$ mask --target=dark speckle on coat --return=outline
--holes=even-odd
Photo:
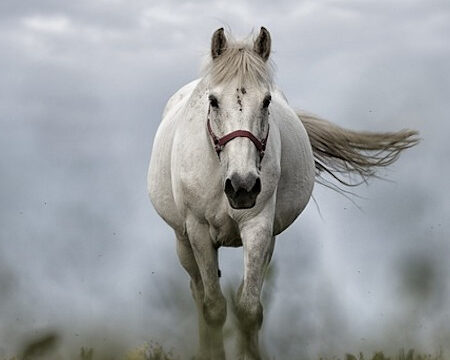
[[[237,102],[239,106],[239,111],[243,112],[242,111],[242,103],[241,99],[239,95],[237,95]]]

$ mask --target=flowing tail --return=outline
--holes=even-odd
[[[353,131],[342,128],[327,121],[305,112],[298,112],[298,116],[302,122],[308,134],[314,155],[316,174],[316,181],[322,184],[336,188],[322,177],[323,173],[327,173],[342,184],[348,186],[358,185],[375,175],[376,168],[388,166],[397,160],[401,152],[417,144],[419,140],[417,131],[405,129],[397,132],[386,132],[382,133]],[[359,182],[352,181],[352,175],[357,175]]]

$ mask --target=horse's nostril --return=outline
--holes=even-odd
[[[261,181],[259,177],[256,180],[254,185],[250,192],[256,195],[258,195],[260,193],[261,189]]]
[[[235,193],[235,191],[233,187],[231,179],[227,178],[229,179],[226,179],[225,184],[224,191],[227,196],[230,196]]]

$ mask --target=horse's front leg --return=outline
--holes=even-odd
[[[202,341],[207,343],[211,360],[225,360],[225,355],[222,329],[225,322],[227,313],[226,302],[220,287],[219,277],[218,258],[217,250],[211,240],[209,233],[209,228],[207,224],[198,222],[194,217],[188,217],[186,223],[186,229],[194,257],[197,264],[203,286],[202,298],[198,300],[201,307],[199,316],[203,317],[202,321],[206,326],[201,335],[205,335],[207,338]]]
[[[204,290],[200,272],[193,253],[191,245],[187,236],[183,234],[177,233],[177,253],[181,264],[192,278],[190,284],[192,295],[196,304],[198,312],[199,345],[195,360],[210,360],[210,350],[208,338],[208,327],[203,316],[203,308]]]
[[[239,350],[241,358],[247,360],[257,360],[261,359],[258,343],[258,333],[261,327],[263,319],[263,308],[260,301],[260,297],[265,273],[273,252],[275,240],[272,230],[272,221],[262,218],[259,219],[255,218],[245,223],[241,229],[241,235],[243,243],[244,253],[244,276],[236,298],[236,313],[239,323],[240,336],[239,341]]]

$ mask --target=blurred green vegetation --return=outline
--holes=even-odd
[[[159,343],[150,343],[129,351],[121,351],[117,349],[106,350],[102,350],[86,347],[82,347],[77,354],[67,354],[60,350],[59,343],[59,337],[54,333],[50,333],[45,335],[24,344],[23,349],[20,353],[20,355],[6,358],[1,358],[1,360],[183,360],[179,357],[174,355],[171,351],[166,351]]]
[[[402,348],[399,353],[394,356],[387,356],[382,352],[378,352],[374,353],[371,357],[366,357],[361,352],[357,357],[352,354],[347,354],[344,360],[445,360],[442,351],[435,355],[427,354],[416,354],[413,348],[406,352]]]
[[[183,357],[176,355],[171,351],[166,351],[159,343],[150,343],[119,355],[117,353],[117,349],[111,352],[103,350],[98,352],[96,349],[82,347],[77,354],[70,355],[61,353],[58,349],[59,337],[54,333],[49,333],[25,344],[20,356],[5,358],[0,360],[33,360],[37,359],[54,360],[195,360],[192,356]],[[360,353],[356,356],[352,354],[346,354],[343,360],[446,360],[441,349],[439,353],[433,355],[429,354],[416,353],[413,349],[406,351],[402,349],[396,355],[386,355],[382,352],[377,352],[370,356]],[[322,357],[318,360],[342,360],[338,357],[334,356],[332,357]],[[272,357],[273,360],[277,359],[283,360],[283,357]]]

